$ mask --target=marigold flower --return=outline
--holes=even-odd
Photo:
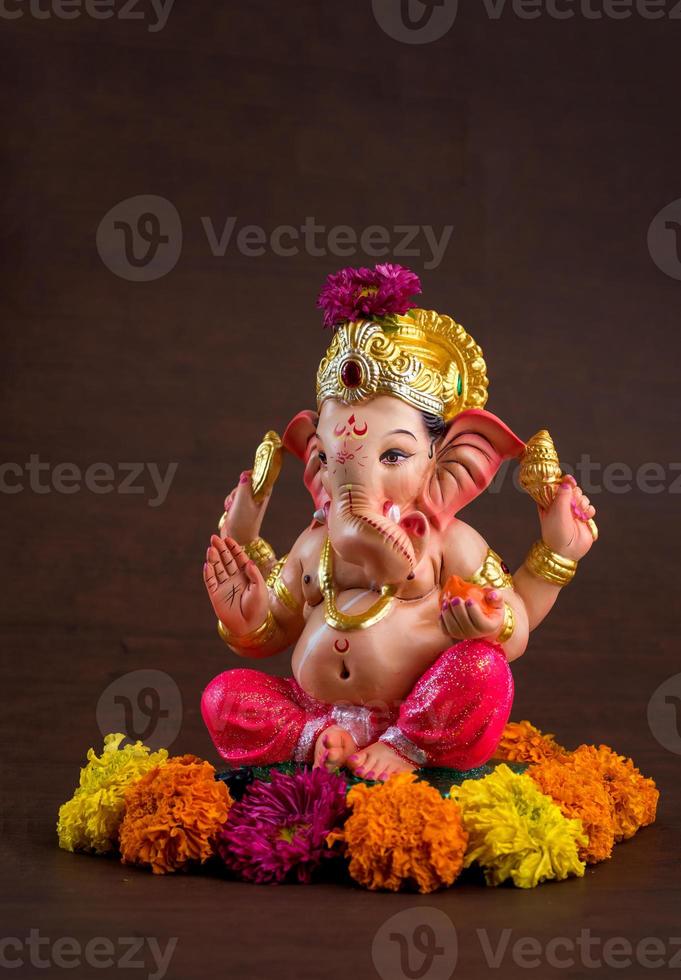
[[[191,861],[204,862],[214,854],[215,838],[227,818],[232,799],[225,784],[215,779],[215,767],[191,755],[170,758],[166,764],[151,771],[131,787],[126,799],[126,812],[120,828],[120,846],[123,863],[149,865],[155,874],[184,870]]]
[[[576,763],[570,754],[564,759],[548,759],[529,768],[527,773],[534,781],[542,793],[552,798],[566,817],[579,819],[588,840],[579,847],[579,858],[589,864],[593,864],[610,858],[615,841],[615,829],[613,817],[613,806],[600,772],[584,768]]]
[[[619,755],[606,745],[580,745],[572,755],[575,765],[585,770],[598,772],[601,776],[614,808],[614,824],[615,838],[617,842],[631,837],[642,827],[653,823],[655,819],[659,793],[653,780],[642,775],[631,759]]]
[[[510,761],[530,763],[538,763],[550,758],[557,758],[567,754],[567,750],[557,743],[553,735],[549,733],[543,733],[528,721],[509,722],[505,727],[499,744],[495,753],[495,758]]]
[[[217,848],[226,865],[246,880],[262,883],[278,883],[288,879],[308,883],[324,859],[333,856],[326,843],[327,835],[340,823],[347,812],[346,794],[347,782],[341,775],[317,768],[292,774],[272,771],[271,781],[259,780],[250,784],[241,800],[232,806],[227,820],[218,838]]]
[[[487,777],[477,780],[467,780],[460,786],[452,786],[451,795],[461,806],[464,826],[470,841],[465,860],[466,868],[476,861],[483,867],[487,884],[498,885],[510,878],[517,887],[532,888],[546,879],[563,879],[571,874],[583,876],[585,865],[579,860],[578,847],[585,844],[587,839],[578,820],[565,818],[556,804],[541,792],[528,775],[513,773],[509,767],[501,764]]]
[[[118,748],[126,736],[120,733],[105,735],[102,753],[99,757],[93,748],[88,749],[86,766],[81,769],[79,784],[72,798],[60,807],[57,828],[59,847],[70,851],[89,850],[101,854],[114,850],[117,845],[119,827],[125,807],[125,794],[130,785],[150,770],[164,763],[168,755],[165,748],[153,753],[140,741]]]
[[[443,798],[435,788],[417,778],[414,773],[401,773],[391,777],[384,783],[371,786],[359,784],[350,789],[347,799],[352,811],[342,830],[329,834],[328,843],[343,842],[349,861],[349,873],[359,883],[372,890],[383,889],[398,891],[402,885],[414,884],[422,894],[451,885],[461,870],[468,837],[462,826],[460,810],[454,801]]]

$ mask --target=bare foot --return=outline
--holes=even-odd
[[[314,760],[314,767],[324,767],[330,771],[344,765],[349,757],[356,751],[357,746],[349,732],[339,726],[332,726],[325,729],[318,737],[315,745]]]
[[[385,781],[392,775],[396,773],[414,771],[416,767],[402,757],[387,743],[377,741],[354,755],[348,758],[348,765],[356,775],[364,779]]]

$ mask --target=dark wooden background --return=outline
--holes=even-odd
[[[3,721],[3,936],[24,938],[32,928],[49,937],[179,937],[168,977],[373,977],[372,942],[377,929],[397,910],[443,908],[459,930],[459,976],[487,974],[476,928],[546,941],[590,928],[599,939],[657,937],[668,946],[678,924],[679,676],[655,712],[657,739],[646,715],[653,691],[679,671],[679,494],[671,487],[679,459],[679,281],[659,271],[647,249],[648,225],[661,208],[681,197],[679,111],[681,20],[623,20],[486,18],[482,4],[468,0],[448,34],[429,45],[400,43],[379,28],[369,2],[178,2],[162,32],[139,20],[0,18],[0,105],[5,153],[0,212],[2,251],[2,461],[24,466],[32,453],[48,464],[178,464],[167,501],[152,508],[149,477],[144,494],[2,492],[0,627],[5,671]],[[179,732],[171,749],[216,759],[197,710],[201,689],[214,674],[235,662],[218,641],[200,575],[203,551],[229,491],[263,433],[314,402],[314,372],[325,345],[314,300],[325,275],[343,265],[377,261],[366,255],[241,256],[232,243],[223,257],[212,256],[201,221],[208,215],[218,229],[230,217],[271,230],[313,218],[323,226],[454,225],[450,244],[439,267],[427,271],[428,252],[400,259],[423,275],[424,304],[456,316],[483,346],[492,378],[489,406],[524,437],[548,426],[566,463],[587,452],[597,465],[659,463],[667,475],[658,494],[637,489],[594,493],[602,539],[515,670],[517,719],[528,717],[569,745],[602,740],[634,758],[662,787],[659,821],[584,878],[526,893],[466,886],[428,897],[371,895],[348,887],[260,888],[186,876],[160,880],[109,861],[71,856],[57,849],[54,828],[58,805],[71,794],[87,747],[101,741],[95,711],[109,683],[137,669],[161,670],[178,685],[184,707],[169,720]],[[182,216],[183,244],[177,267],[155,282],[133,282],[113,274],[100,259],[94,239],[102,217],[117,203],[141,193],[167,197]],[[532,506],[508,482],[473,506],[468,517],[512,564],[519,561],[537,532]],[[291,462],[281,477],[264,531],[281,552],[311,515],[298,468]],[[542,966],[541,976],[609,974],[578,964],[569,971]],[[508,954],[505,976],[527,974]],[[636,964],[619,971],[626,976],[648,975]],[[266,668],[288,672],[285,655]],[[28,962],[14,976],[36,976]],[[70,971],[89,980],[91,968]]]

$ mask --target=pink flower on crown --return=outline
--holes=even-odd
[[[396,264],[384,263],[372,268],[346,268],[328,276],[318,298],[317,305],[324,313],[324,326],[334,328],[346,321],[352,321],[364,318],[383,317],[393,314],[403,314],[416,306],[411,297],[422,292],[419,277],[409,269]]]

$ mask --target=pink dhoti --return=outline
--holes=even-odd
[[[417,767],[434,766],[455,768],[464,771],[481,765],[493,756],[510,713],[513,696],[513,679],[502,648],[483,640],[463,641],[443,651],[400,704],[393,706],[379,705],[327,704],[308,696],[293,678],[277,678],[252,669],[233,669],[216,676],[205,689],[201,705],[203,718],[216,748],[230,766],[263,765],[291,760],[312,762],[316,738],[330,725],[339,725],[349,731],[359,749],[377,740],[384,741]]]

